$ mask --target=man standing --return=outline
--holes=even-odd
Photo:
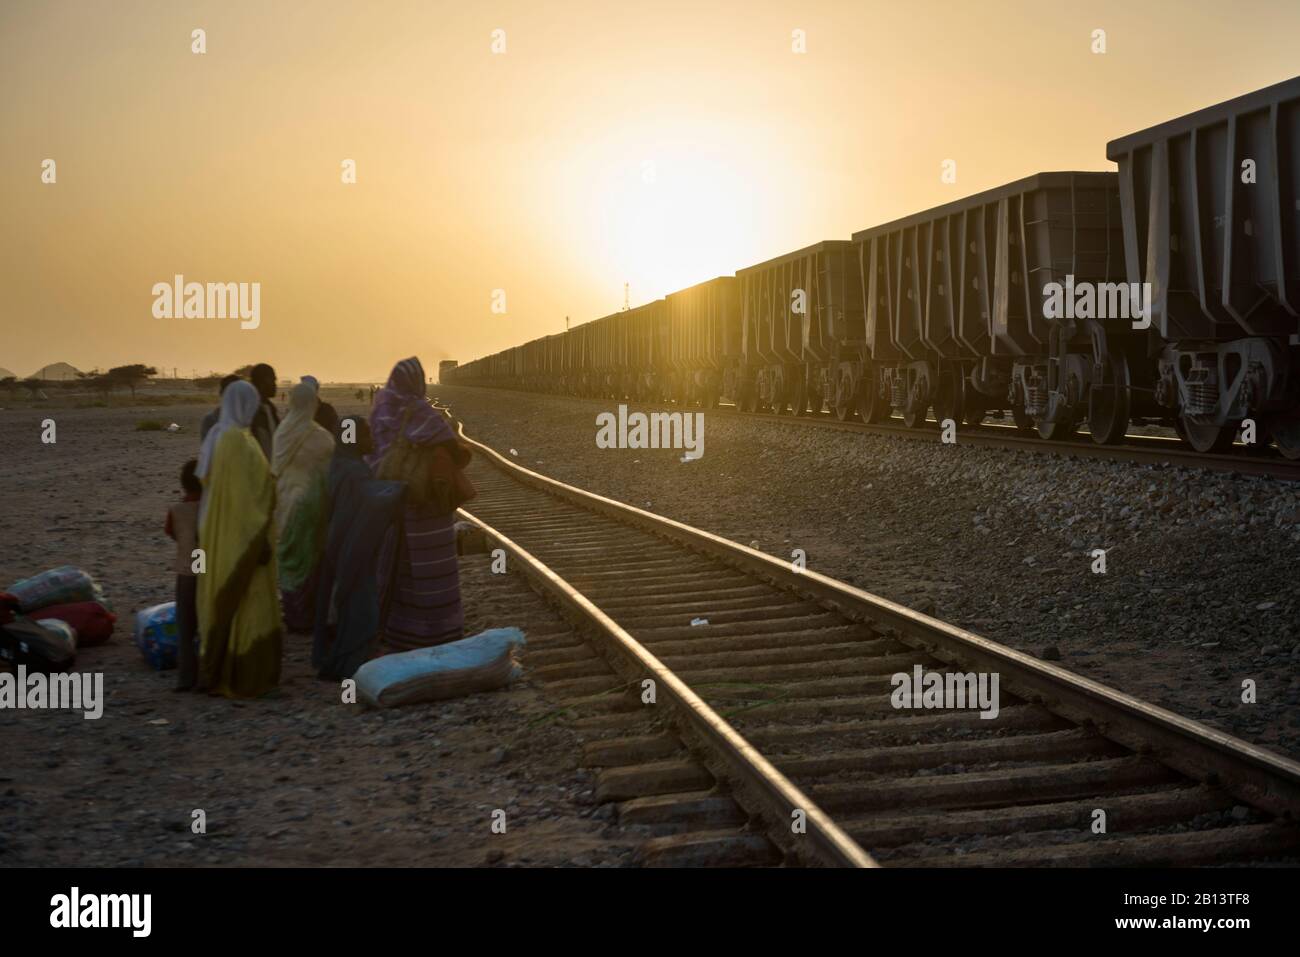
[[[201,421],[200,430],[200,444],[211,429],[216,423],[220,416],[220,400],[218,407],[205,415]],[[224,394],[229,385],[241,379],[237,374],[231,374],[221,378],[219,396]]]
[[[278,413],[272,401],[275,397],[277,384],[275,370],[269,364],[259,363],[252,368],[249,378],[261,397],[261,403],[252,423],[251,432],[262,448],[268,462],[272,459],[273,436],[280,423]]]

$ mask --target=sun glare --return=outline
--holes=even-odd
[[[755,185],[749,175],[716,150],[683,145],[642,150],[626,150],[588,181],[584,196],[591,228],[592,267],[600,283],[616,287],[621,297],[622,283],[627,282],[633,306],[721,274],[730,273],[743,264],[755,246],[750,213]]]

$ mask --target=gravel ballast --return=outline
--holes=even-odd
[[[920,610],[1273,750],[1300,756],[1300,484],[1220,473],[970,447],[890,437],[803,427],[760,416],[704,413],[704,455],[684,462],[682,450],[597,447],[597,414],[617,411],[617,403],[464,387],[438,387],[435,392],[464,421],[467,433],[536,471],[731,538],[787,560],[800,548],[810,568]],[[1255,683],[1255,704],[1242,701],[1247,681]],[[1105,572],[1100,572],[1097,549],[1105,551]]]

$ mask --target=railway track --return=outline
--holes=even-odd
[[[1239,444],[1233,452],[1220,454],[1199,453],[1173,438],[1129,434],[1121,445],[1097,445],[1085,436],[1076,440],[1046,440],[1020,432],[1012,426],[986,423],[975,427],[963,426],[957,432],[956,444],[1009,449],[1025,452],[1129,462],[1141,464],[1196,468],[1300,482],[1300,461],[1288,460],[1268,446],[1250,450]],[[899,420],[872,424],[855,420],[841,421],[829,413],[814,413],[802,415],[741,412],[733,406],[726,405],[707,410],[706,415],[716,415],[849,432],[864,433],[932,443],[941,441],[938,426],[932,419],[925,428],[909,428]],[[701,411],[690,407],[619,400],[637,408],[670,411]],[[591,403],[606,411],[615,400],[526,392]],[[440,387],[450,395],[457,388],[471,388],[516,393],[484,386]]]
[[[587,762],[598,767],[597,798],[617,805],[621,821],[659,827],[645,850],[652,863],[803,864],[871,866],[1195,865],[1293,860],[1300,855],[1300,764],[879,597],[708,533],[540,476],[466,436],[477,452],[473,476],[481,494],[467,512],[595,644],[541,648],[529,653],[530,672],[594,735]],[[980,705],[939,710],[894,708],[892,674],[922,672],[999,674],[997,717],[981,717]]]

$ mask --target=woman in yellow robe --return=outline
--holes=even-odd
[[[223,395],[220,418],[202,444],[197,472],[204,486],[199,519],[199,543],[207,565],[198,580],[198,617],[201,636],[200,659],[200,687],[230,697],[257,697],[276,688],[281,674],[282,630],[276,583],[273,524],[275,504],[275,482],[264,453],[249,429],[261,401],[254,386],[242,381],[231,384]]]

